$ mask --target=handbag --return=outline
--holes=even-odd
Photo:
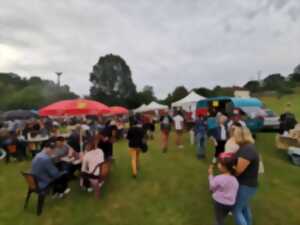
[[[145,153],[148,151],[148,146],[146,142],[144,140],[141,145],[141,150],[144,154]]]

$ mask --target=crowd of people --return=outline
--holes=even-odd
[[[93,170],[96,166],[104,161],[113,159],[113,144],[119,139],[124,137],[126,118],[103,119],[95,118],[84,119],[83,118],[61,118],[53,119],[49,118],[35,119],[31,119],[27,121],[9,121],[1,125],[1,135],[0,144],[2,149],[4,149],[6,157],[6,162],[9,163],[13,158],[20,161],[25,160],[32,159],[32,166],[31,173],[37,178],[38,184],[41,189],[51,186],[53,190],[53,197],[62,197],[70,192],[67,182],[76,177],[77,170],[81,176],[81,174],[99,175],[99,170]],[[91,187],[89,183],[89,179],[84,179],[84,175],[79,177],[83,177],[80,182],[82,188],[91,192]]]
[[[61,198],[70,192],[68,182],[75,177],[76,171],[80,171],[80,186],[87,191],[92,192],[91,180],[100,175],[100,164],[105,161],[114,159],[113,146],[116,141],[123,138],[128,139],[128,146],[131,159],[131,170],[133,178],[137,178],[139,174],[141,152],[148,152],[148,141],[154,139],[154,133],[158,123],[160,128],[162,153],[168,153],[171,132],[174,131],[175,137],[175,144],[179,150],[184,150],[184,146],[182,136],[185,131],[189,130],[192,134],[191,140],[195,140],[195,152],[198,159],[203,160],[207,158],[207,146],[210,141],[215,149],[214,156],[208,171],[209,188],[212,193],[212,197],[214,204],[216,225],[222,225],[227,215],[232,213],[237,225],[252,225],[252,217],[249,205],[258,188],[258,178],[260,162],[260,158],[255,145],[255,139],[238,113],[234,113],[230,117],[219,112],[216,117],[217,124],[214,129],[209,129],[207,115],[201,114],[195,119],[179,110],[172,113],[164,111],[159,116],[154,114],[132,115],[127,118],[109,119],[105,120],[97,118],[89,119],[68,118],[52,119],[48,118],[25,121],[16,121],[1,125],[0,145],[7,153],[7,163],[10,159],[10,156],[14,156],[19,160],[27,159],[29,151],[33,157],[31,173],[35,175],[41,188],[51,186],[53,191],[53,197]],[[34,137],[39,137],[42,141],[38,142]],[[218,168],[218,176],[214,174]]]
[[[212,193],[212,197],[214,201],[216,221],[216,225],[223,225],[226,217],[229,213],[233,213],[237,225],[252,225],[252,217],[249,205],[250,201],[257,191],[258,183],[258,177],[260,161],[258,152],[256,150],[254,138],[240,114],[237,112],[229,117],[220,113],[216,116],[217,126],[210,130],[208,126],[207,115],[198,115],[190,129],[192,129],[196,146],[196,154],[198,159],[202,160],[206,158],[206,152],[207,144],[209,140],[213,143],[215,150],[214,156],[208,172],[209,176],[209,186]],[[183,148],[181,137],[185,126],[185,118],[180,112],[176,112],[173,117],[169,114],[162,115],[160,122],[162,141],[162,148],[164,153],[168,147],[168,140],[172,126],[175,131],[175,142],[179,149]],[[217,165],[220,175],[213,176],[214,166]]]

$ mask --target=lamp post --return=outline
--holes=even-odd
[[[60,86],[60,79],[63,73],[61,72],[56,72],[57,78],[57,85]]]

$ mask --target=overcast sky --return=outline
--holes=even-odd
[[[72,90],[79,94],[88,94],[90,85],[89,80],[89,74],[100,56],[111,53],[119,55],[125,59],[132,71],[133,80],[140,90],[144,85],[152,85],[157,95],[163,97],[179,85],[185,85],[188,89],[201,86],[212,87],[218,84],[223,85],[238,85],[257,77],[257,72],[262,70],[262,76],[278,72],[285,75],[291,72],[300,61],[300,0],[294,0],[109,0],[61,0],[57,1],[35,0],[14,1],[10,0],[1,0],[0,15],[0,72],[16,72],[23,76],[38,75],[42,77],[55,80],[54,71],[63,71],[62,82],[71,86]]]

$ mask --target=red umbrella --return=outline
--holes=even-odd
[[[112,106],[114,107],[110,107],[110,114],[113,115],[117,115],[126,114],[130,113],[127,111],[129,110],[125,108],[120,106]]]
[[[90,115],[101,115],[110,112],[110,108],[107,106],[99,102],[90,100],[82,99],[77,99],[73,100],[66,100],[57,102],[43,108],[39,110],[39,115],[42,116],[71,116]]]

